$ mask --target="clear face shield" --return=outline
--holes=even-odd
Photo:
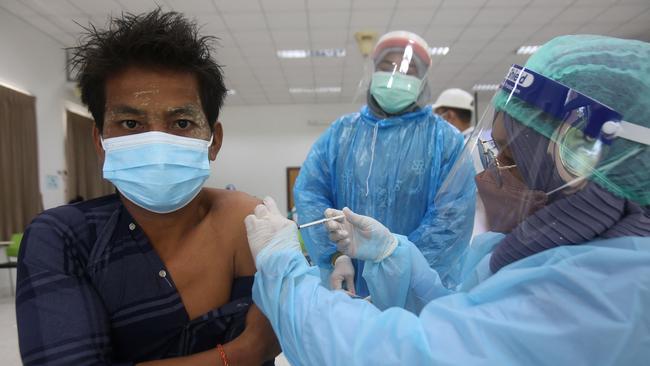
[[[461,157],[456,164],[460,167],[470,165],[474,166],[475,176],[469,177],[466,171],[455,167],[444,183],[438,196],[451,195],[468,179],[475,180],[477,191],[477,204],[484,207],[486,226],[483,231],[509,233],[521,225],[552,225],[546,221],[529,218],[542,208],[580,193],[594,183],[617,196],[634,200],[636,193],[623,184],[621,176],[629,175],[626,162],[648,152],[650,141],[650,128],[622,120],[622,114],[603,104],[560,83],[517,65],[513,65],[467,142]],[[441,214],[446,214],[444,207]]]
[[[490,110],[486,111],[468,145],[467,150],[475,149],[474,158],[480,161],[476,182],[480,198],[485,207],[489,231],[510,232],[530,215],[550,203],[577,193],[585,188],[592,181],[609,191],[625,197],[625,188],[617,181],[616,176],[625,160],[642,152],[650,143],[650,129],[623,120],[621,113],[589,97],[533,71],[513,64],[492,102]]]
[[[362,100],[361,97],[367,97],[368,91],[384,112],[392,114],[398,113],[415,103],[422,106],[429,102],[430,93],[423,92],[428,90],[427,77],[431,61],[427,44],[416,35],[405,32],[392,32],[381,38],[365,68],[364,77],[360,83],[356,99]]]

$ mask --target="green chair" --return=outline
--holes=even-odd
[[[0,263],[0,269],[3,268],[9,269],[9,277],[10,281],[11,293],[14,294],[14,284],[12,270],[17,267],[17,259],[21,241],[22,241],[23,233],[16,233],[11,236],[11,241],[4,241],[0,242],[0,245],[6,246],[5,251],[7,261],[3,263]]]

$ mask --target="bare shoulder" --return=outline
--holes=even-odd
[[[253,212],[255,207],[262,202],[262,200],[243,192],[218,189],[207,189],[210,195],[212,202],[212,210],[219,214],[223,211],[228,212],[229,215],[238,216],[243,215],[242,218]]]
[[[235,276],[245,276],[252,275],[255,271],[254,263],[248,243],[244,221],[245,217],[253,213],[256,206],[263,202],[259,199],[244,192],[218,189],[205,189],[211,202],[210,216],[215,226],[218,226],[228,231],[227,236],[235,252]]]

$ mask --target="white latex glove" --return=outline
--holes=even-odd
[[[389,256],[394,251],[397,246],[397,240],[387,228],[375,219],[365,216],[356,214],[346,207],[342,211],[329,208],[325,212],[325,217],[332,217],[344,214],[345,218],[341,222],[337,221],[330,221],[325,224],[328,231],[329,238],[336,243],[338,251],[352,258],[356,258],[362,260],[378,262]]]
[[[330,288],[333,290],[338,290],[343,289],[343,281],[346,285],[347,291],[353,294],[356,294],[354,284],[354,280],[355,270],[352,262],[350,258],[346,255],[341,255],[334,261],[334,268],[332,273],[330,276]]]
[[[282,215],[275,202],[271,197],[266,197],[260,205],[256,206],[253,214],[247,216],[244,221],[246,228],[250,250],[256,262],[258,261],[258,255],[267,245],[272,251],[277,250],[290,248],[300,250],[300,246],[297,235],[297,228],[295,223]]]

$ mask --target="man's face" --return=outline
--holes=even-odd
[[[185,137],[209,140],[212,133],[205,115],[203,111],[199,93],[198,81],[195,74],[164,69],[136,67],[132,66],[106,79],[106,102],[102,135],[104,139],[153,131],[158,131]],[[221,144],[222,132],[220,123],[216,122],[214,126],[214,140],[210,150],[210,159],[214,160]],[[96,135],[96,143],[99,155],[103,158],[103,151]]]
[[[439,107],[434,110],[434,113],[438,115],[453,125],[458,128],[456,125],[455,117],[455,113],[451,110],[445,107]]]
[[[469,128],[469,124],[460,119],[455,111],[446,107],[438,107],[433,111],[438,115],[445,120],[462,132]]]
[[[417,69],[415,63],[413,59],[408,60],[403,58],[404,53],[396,52],[390,52],[384,56],[380,62],[375,67],[376,71],[395,72],[401,72],[413,76],[417,77],[418,75]]]

